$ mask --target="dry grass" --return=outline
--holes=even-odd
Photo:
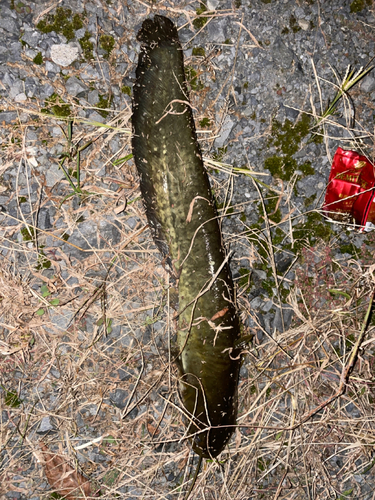
[[[43,471],[40,441],[102,487],[102,498],[181,499],[187,487],[191,449],[185,437],[177,389],[176,367],[170,362],[173,339],[173,287],[152,242],[141,203],[136,170],[131,160],[117,167],[113,161],[130,153],[129,127],[130,108],[113,118],[110,129],[76,120],[73,141],[94,141],[81,157],[84,187],[91,195],[63,200],[72,190],[63,178],[52,187],[46,185],[45,171],[38,169],[32,145],[26,139],[27,130],[34,125],[39,140],[48,138],[48,148],[61,152],[67,148],[64,135],[50,137],[49,130],[59,125],[66,131],[66,124],[37,113],[43,103],[36,103],[33,107],[19,107],[20,119],[18,127],[8,126],[9,142],[3,150],[2,173],[18,164],[17,179],[28,184],[28,209],[13,215],[1,214],[0,326],[1,442],[0,495],[19,492],[26,498],[52,498]],[[375,440],[374,323],[369,325],[345,393],[323,409],[322,403],[336,394],[362,326],[375,285],[373,254],[349,261],[334,258],[337,242],[333,240],[302,249],[288,299],[296,317],[290,330],[269,336],[245,350],[240,382],[238,427],[230,446],[220,455],[218,463],[205,463],[192,499],[284,499],[372,498],[361,496],[364,483],[374,484],[373,453]],[[242,242],[243,255],[252,265],[259,257],[251,240],[261,237],[272,263],[274,248],[267,232],[255,234],[245,227],[243,234],[232,236],[232,241]],[[224,181],[213,180],[218,196],[229,206],[233,190],[233,176],[229,173]],[[37,221],[44,206],[56,214],[52,227],[40,231]],[[238,289],[238,306],[242,319],[254,315],[244,290]],[[280,203],[291,204],[291,186],[284,186],[279,192]],[[16,187],[4,184],[4,192],[20,199],[18,180]],[[112,154],[108,143],[117,137],[122,150]],[[193,104],[199,111],[203,94],[195,95]],[[42,421],[51,427],[46,434],[38,433]],[[207,142],[211,142],[219,130],[212,129]],[[213,119],[213,107],[203,114]],[[290,225],[296,216],[291,205]],[[107,167],[104,177],[100,172],[104,163]],[[283,279],[274,269],[276,282]],[[74,115],[80,110],[72,101]],[[118,408],[113,400],[122,401]]]

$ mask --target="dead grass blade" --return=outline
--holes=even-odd
[[[359,336],[352,350],[350,357],[341,374],[339,387],[336,393],[316,407],[298,423],[290,427],[289,430],[293,430],[297,428],[313,416],[333,402],[345,393],[346,387],[349,381],[349,378],[355,366],[358,356],[360,348],[367,332],[367,330],[371,320],[372,312],[375,296],[375,289],[370,299],[369,303]]]

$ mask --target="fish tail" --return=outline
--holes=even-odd
[[[200,471],[203,457],[200,454],[199,458],[191,485],[189,489],[184,498],[184,500],[188,500],[189,497],[195,485],[199,472]]]

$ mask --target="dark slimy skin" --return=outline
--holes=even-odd
[[[233,284],[222,245],[221,235],[208,177],[204,167],[198,143],[184,75],[183,55],[176,28],[168,18],[156,15],[153,20],[147,18],[138,34],[142,47],[136,74],[137,79],[134,89],[133,114],[133,151],[136,165],[140,175],[140,184],[149,223],[155,242],[178,279],[179,309],[177,344],[179,354],[177,362],[180,374],[179,388],[186,414],[187,432],[191,439],[194,451],[203,458],[214,458],[220,453],[232,435],[236,421],[238,379],[240,364],[235,347],[239,334],[239,323],[234,304]]]

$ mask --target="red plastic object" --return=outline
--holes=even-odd
[[[375,166],[364,156],[354,151],[345,150],[338,148],[334,156],[325,198],[323,209],[326,216],[336,221],[349,222],[357,226],[360,231],[369,231],[375,229]]]

